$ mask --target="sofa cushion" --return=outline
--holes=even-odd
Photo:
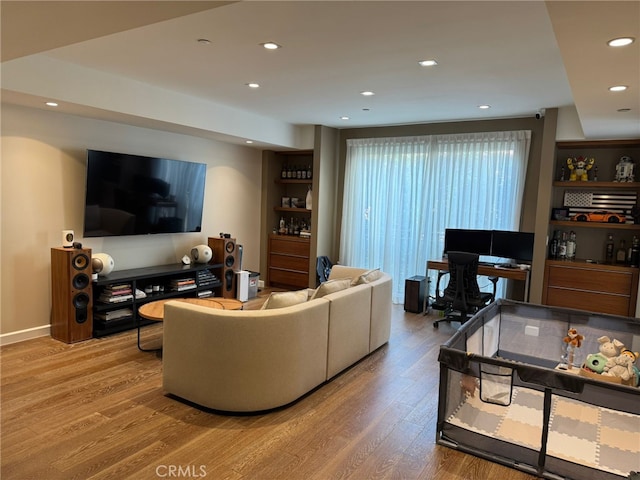
[[[354,278],[351,283],[352,286],[371,283],[381,278],[382,278],[383,274],[378,267],[377,269],[368,270],[368,271]]]
[[[295,305],[306,302],[308,299],[308,290],[306,289],[297,291],[289,292],[272,292],[262,307],[263,310],[281,308]]]
[[[323,283],[318,287],[310,299],[321,298],[329,294],[349,288],[351,285],[351,279],[336,279],[334,280],[330,280]]]

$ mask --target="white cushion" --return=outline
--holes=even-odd
[[[310,299],[321,298],[329,294],[349,288],[351,285],[351,279],[336,279],[334,280],[329,280],[321,284],[316,290]]]
[[[308,301],[308,290],[305,289],[297,291],[289,292],[272,292],[262,307],[263,310],[281,308],[299,304]]]
[[[351,283],[353,286],[358,285],[371,283],[381,278],[383,275],[379,268],[368,270],[368,271],[354,278]]]

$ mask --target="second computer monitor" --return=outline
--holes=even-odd
[[[445,240],[444,253],[446,254],[451,251],[457,251],[473,253],[480,255],[491,255],[492,231],[488,230],[451,229],[445,229]]]
[[[493,231],[493,235],[491,252],[491,256],[514,260],[517,262],[531,262],[533,257],[534,233],[511,231]]]

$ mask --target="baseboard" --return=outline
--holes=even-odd
[[[36,327],[15,332],[0,335],[0,346],[2,346],[20,342],[27,340],[41,337],[50,335],[50,325],[46,325],[44,326]]]

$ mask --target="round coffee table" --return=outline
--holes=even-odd
[[[138,314],[145,319],[160,322],[164,320],[164,307],[167,302],[172,301],[176,301],[218,309],[231,310],[241,310],[243,307],[243,303],[235,299],[221,298],[213,297],[215,298],[169,298],[146,303],[138,308]],[[138,324],[138,332],[137,339],[139,351],[157,351],[161,349],[143,349],[140,344],[140,325]]]

